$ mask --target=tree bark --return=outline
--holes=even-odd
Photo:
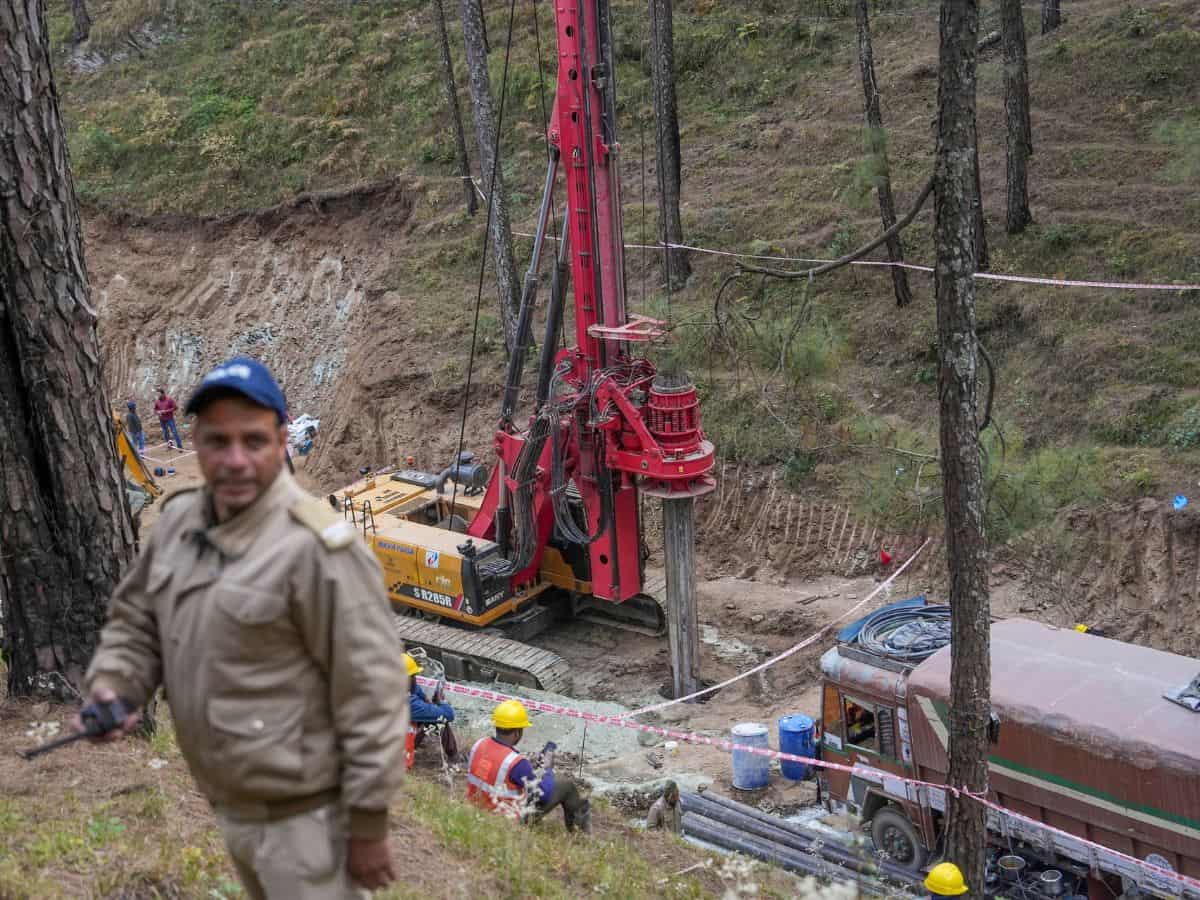
[[[987,240],[980,169],[980,158],[978,146],[978,136],[976,132],[974,155],[974,180],[973,203],[975,238],[975,263],[977,271],[987,271],[990,267],[990,257]]]
[[[1041,32],[1043,35],[1058,28],[1061,23],[1061,11],[1060,0],[1042,0],[1041,13]]]
[[[870,151],[879,162],[879,170],[877,188],[882,227],[885,232],[895,224],[896,217],[890,179],[890,166],[887,151],[886,135],[883,129],[880,101],[873,60],[873,53],[869,21],[868,0],[855,0],[855,17],[858,37],[859,57],[865,104],[865,115]],[[893,265],[891,272],[897,305],[901,307],[908,305],[912,301],[906,270]],[[904,262],[904,253],[901,239],[898,234],[887,240],[888,260],[894,262]]]
[[[73,44],[77,45],[87,40],[90,34],[90,29],[93,23],[87,8],[85,0],[71,0],[74,27],[72,39]]]
[[[1009,234],[1020,233],[1032,220],[1029,205],[1027,176],[1028,160],[1033,151],[1030,115],[1030,100],[1025,29],[1020,0],[1001,0],[1000,7],[1002,23],[1006,122],[1007,130],[1007,184],[1006,229]]]
[[[977,403],[978,361],[975,328],[976,173],[978,169],[976,130],[976,53],[978,10],[975,0],[944,0],[941,5],[937,152],[935,176],[936,291],[939,363],[940,437],[952,624],[952,647],[949,784],[976,793],[986,793],[990,682],[989,607],[982,470]],[[984,897],[985,808],[968,798],[951,796],[948,811],[947,856],[962,869],[971,896]]]
[[[483,6],[483,0],[477,0],[476,4],[478,9],[478,14],[481,25],[480,33],[481,37],[481,43],[484,54],[490,54],[490,43],[487,31],[486,15]]]
[[[652,76],[653,99],[656,121],[656,174],[658,197],[660,242],[664,245],[665,278],[670,289],[682,288],[692,273],[687,250],[669,248],[670,244],[683,244],[683,236],[680,211],[681,183],[681,152],[674,70],[672,0],[650,0]]]
[[[0,145],[0,435],[0,600],[10,695],[63,694],[63,687],[77,685],[93,652],[111,591],[134,553],[133,531],[105,392],[94,310],[90,303],[77,202],[70,173],[67,146],[52,75],[45,5],[33,0],[0,0],[0,105],[6,125]]]
[[[500,319],[508,352],[515,352],[519,306],[519,284],[515,267],[512,236],[506,189],[498,157],[497,124],[490,84],[484,40],[481,0],[462,0],[464,38],[473,111],[479,150],[481,176],[490,200],[488,204],[488,226],[491,232],[497,281]]]
[[[451,54],[443,4],[442,0],[432,0],[435,22],[443,67],[448,106],[451,115],[456,145],[456,153],[459,172],[462,177],[468,214],[474,216],[477,210],[477,197],[474,185],[470,179],[470,169],[461,110],[458,100],[456,81]]]

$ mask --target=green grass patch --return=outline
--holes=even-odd
[[[1200,174],[1200,117],[1192,117],[1168,120],[1160,123],[1154,128],[1153,136],[1156,141],[1171,147],[1175,150],[1176,158],[1168,167],[1165,174],[1174,182],[1193,182]]]
[[[992,545],[1002,544],[1032,528],[1046,523],[1061,509],[1069,505],[1096,502],[1104,495],[1105,479],[1099,451],[1091,446],[1048,447],[1026,452],[1019,435],[1007,435],[1007,451],[1002,446],[993,431],[986,434],[985,479],[987,498],[987,532]]]
[[[1006,425],[1003,442],[995,428],[983,432],[982,455],[986,502],[985,526],[990,543],[1000,545],[1033,528],[1048,523],[1059,510],[1071,504],[1096,502],[1104,495],[1107,485],[1098,447],[1074,445],[1028,449],[1019,430]],[[943,518],[942,480],[937,436],[898,426],[872,415],[860,415],[850,423],[853,445],[860,457],[860,476],[853,486],[853,499],[860,514],[903,529],[920,530],[936,524]]]
[[[482,811],[456,797],[448,797],[441,785],[410,781],[407,789],[412,817],[455,855],[484,862],[493,896],[512,898],[566,898],[586,895],[605,897],[663,897],[663,874],[645,859],[631,853],[626,841],[598,835],[565,837],[558,822],[526,827]],[[707,895],[702,883],[693,878],[674,878],[670,880],[670,897],[699,897]],[[405,896],[401,889],[392,896]]]
[[[1166,442],[1168,431],[1180,411],[1180,404],[1174,392],[1166,389],[1157,389],[1129,405],[1117,415],[1107,419],[1098,417],[1093,431],[1097,439],[1105,443],[1128,447],[1137,446],[1161,446]]]

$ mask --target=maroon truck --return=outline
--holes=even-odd
[[[1006,809],[1059,830],[1054,832],[1019,818],[991,811],[989,821],[994,847],[989,859],[989,878],[1041,885],[1041,893],[1069,895],[1074,891],[1093,900],[1143,896],[1200,898],[1200,884],[1167,876],[1164,869],[1200,880],[1200,714],[1164,698],[1164,694],[1190,682],[1200,671],[1200,660],[1013,618],[992,626],[991,799]],[[919,662],[900,660],[851,640],[842,640],[821,657],[823,679],[822,758],[855,766],[855,773],[824,770],[820,777],[824,794],[860,815],[879,850],[916,871],[942,852],[946,791],[909,785],[895,776],[944,785],[948,768],[950,648],[946,646]],[[1084,838],[1109,850],[1099,850],[1075,838]],[[1150,863],[1143,866],[1111,851]]]

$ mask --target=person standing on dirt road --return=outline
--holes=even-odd
[[[388,837],[388,806],[402,774],[409,691],[381,571],[354,528],[324,502],[308,497],[284,469],[286,438],[283,395],[262,363],[237,357],[209,373],[188,402],[187,411],[196,415],[193,437],[204,485],[168,497],[145,549],[114,594],[98,648],[84,681],[89,702],[104,703],[119,697],[131,708],[143,707],[161,683],[171,706],[178,743],[198,786],[211,803],[237,872],[251,899],[355,898],[396,878]],[[129,734],[141,716],[135,715],[106,741]]]
[[[127,403],[127,411],[125,418],[126,427],[139,455],[145,454],[145,436],[141,421],[136,411],[136,402],[130,399]]]
[[[168,446],[172,446],[172,438],[176,449],[182,450],[182,443],[175,420],[175,413],[177,409],[176,401],[166,393],[165,388],[157,388],[158,397],[154,405],[154,409],[159,419],[163,434],[164,440]]]

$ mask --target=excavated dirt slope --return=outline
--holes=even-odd
[[[101,335],[112,402],[136,398],[148,416],[156,385],[163,385],[182,402],[205,370],[232,354],[252,354],[269,364],[285,388],[293,414],[308,413],[322,419],[321,435],[311,469],[315,480],[336,483],[364,465],[376,467],[411,453],[423,467],[438,469],[450,459],[457,441],[462,385],[458,370],[463,335],[437,328],[437,307],[426,297],[387,278],[414,232],[413,207],[419,184],[371,186],[336,198],[218,220],[115,220],[88,216],[86,234],[89,270],[101,313]],[[477,437],[495,404],[484,398],[492,383],[486,380],[472,409],[470,437]]]
[[[1067,512],[1060,517],[1058,528],[1048,533],[1023,563],[1007,563],[996,566],[1006,583],[998,605],[1003,611],[1032,615],[1063,626],[1081,622],[1097,627],[1113,637],[1195,657],[1200,643],[1200,621],[1195,614],[1200,593],[1200,514],[1190,506],[1175,511],[1169,501],[1145,499],[1130,504]]]

